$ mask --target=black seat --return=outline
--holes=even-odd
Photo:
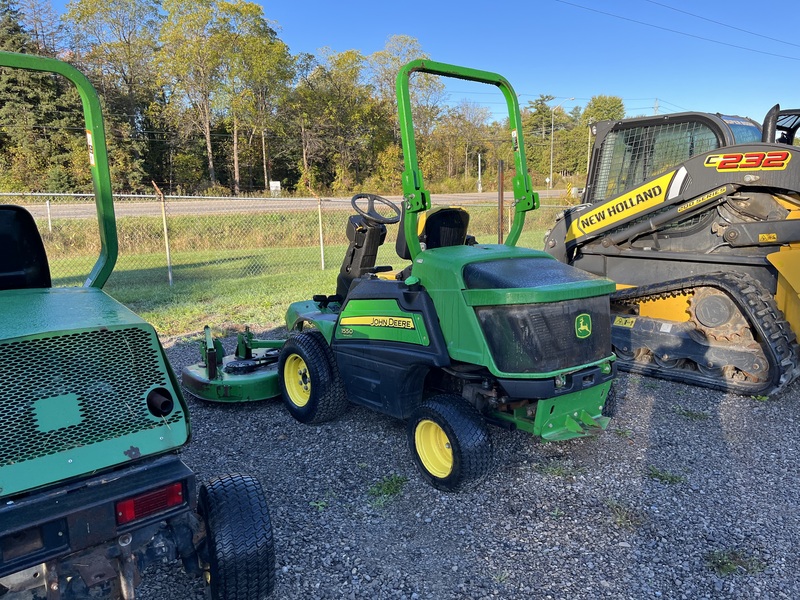
[[[51,277],[47,257],[41,236],[32,215],[22,207],[14,205],[0,205],[0,290],[36,288],[51,287]]]
[[[337,279],[336,296],[343,300],[346,296],[353,281],[369,273],[374,273],[378,249],[384,243],[387,232],[386,226],[375,222],[361,215],[354,215],[348,218],[346,233],[349,244]],[[378,270],[389,270],[391,267],[378,267]]]
[[[437,207],[427,212],[423,230],[419,238],[426,249],[464,245],[467,241],[467,233],[469,221],[469,212],[459,207]],[[399,257],[406,260],[411,259],[404,233],[404,224],[402,220],[396,242],[396,250]]]

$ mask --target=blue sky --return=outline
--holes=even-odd
[[[644,0],[537,0],[494,2],[452,2],[407,0],[402,2],[310,0],[283,2],[262,2],[267,17],[280,25],[280,36],[294,52],[315,52],[324,45],[336,51],[357,49],[366,54],[382,49],[391,34],[405,34],[416,38],[432,59],[498,72],[511,81],[523,104],[545,93],[556,97],[552,105],[562,102],[566,111],[575,105],[584,106],[594,94],[622,96],[629,116],[653,113],[657,101],[659,113],[695,110],[740,114],[761,121],[769,108],[777,102],[786,108],[800,105],[800,42],[789,13],[800,16],[800,7],[789,1],[768,15],[750,1],[661,0],[657,3]],[[502,110],[500,95],[472,95],[472,101],[484,101],[494,111]],[[449,87],[457,92],[468,91],[469,85],[458,81]],[[791,44],[778,43],[780,28]],[[782,13],[787,27],[780,27]]]
[[[497,72],[507,77],[519,95],[521,105],[545,93],[556,97],[551,106],[562,103],[565,110],[585,105],[592,96],[600,94],[622,96],[629,116],[662,113],[696,110],[749,116],[760,122],[769,108],[777,102],[785,108],[800,106],[800,39],[794,35],[794,24],[800,8],[791,1],[767,14],[751,1],[657,0],[508,0],[504,2],[380,1],[282,0],[261,2],[266,17],[279,25],[279,34],[293,53],[306,52],[315,54],[325,46],[337,52],[355,48],[367,55],[383,48],[390,35],[403,34],[416,38],[432,59]],[[497,115],[503,110],[502,97],[492,88],[453,81],[448,88],[454,103],[463,97],[485,105]],[[781,28],[787,43],[780,43]],[[54,1],[57,11],[64,4]]]

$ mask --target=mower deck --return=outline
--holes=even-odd
[[[230,403],[265,400],[281,395],[278,374],[278,353],[285,340],[255,340],[248,329],[238,335],[237,353],[225,356],[221,343],[213,338],[208,327],[205,327],[205,341],[201,352],[203,361],[184,367],[182,374],[182,385],[192,394],[206,401]]]

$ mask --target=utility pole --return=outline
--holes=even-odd
[[[482,193],[482,189],[481,168],[481,154],[479,151],[478,156],[478,174],[477,189],[478,193]]]

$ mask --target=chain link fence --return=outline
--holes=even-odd
[[[324,271],[338,272],[348,243],[346,236],[347,217],[355,212],[346,198],[199,197],[140,195],[114,195],[120,257],[108,285],[116,289],[131,285],[170,286],[177,282],[203,285],[222,279],[239,280],[268,274],[302,278]],[[46,246],[54,286],[81,286],[100,252],[94,196],[75,194],[0,194],[0,203],[22,204],[34,215]],[[513,214],[511,194],[505,194],[503,215],[500,220],[497,193],[479,194],[444,194],[433,197],[436,204],[464,206],[470,213],[470,233],[481,243],[498,243],[502,220],[503,236],[507,234]],[[545,231],[565,205],[552,203],[528,214],[520,245],[540,249]],[[405,266],[394,250],[398,226],[389,224],[387,238],[378,255],[378,265]],[[390,200],[399,205],[402,198],[390,195]]]

